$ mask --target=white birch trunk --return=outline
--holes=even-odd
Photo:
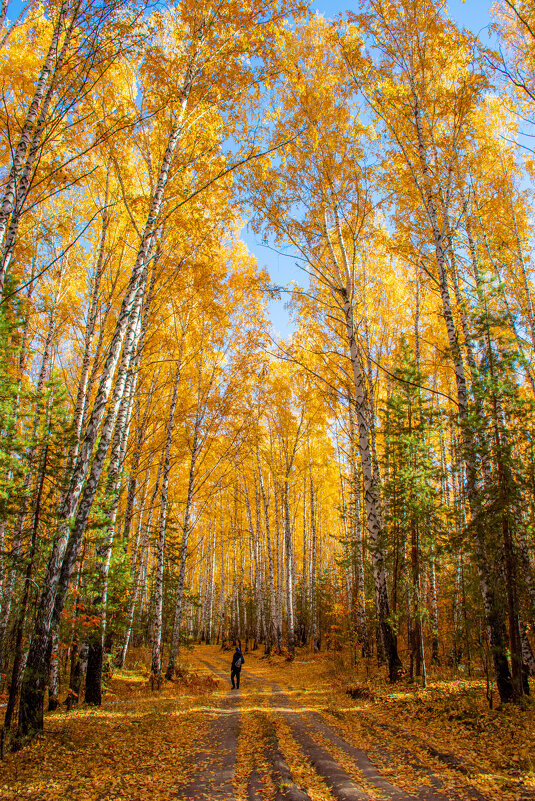
[[[9,224],[3,245],[3,251],[0,260],[0,295],[2,290],[3,281],[10,264],[16,241],[21,216],[31,184],[32,171],[38,159],[54,89],[55,77],[60,73],[67,55],[82,1],[78,0],[72,8],[70,23],[63,39],[61,49],[53,61],[53,70],[50,76],[50,82],[47,92],[43,99],[39,116],[33,128],[27,156],[19,171],[15,193],[15,201],[11,211]],[[4,235],[0,228],[0,242]]]
[[[355,600],[358,636],[364,656],[369,656],[370,646],[367,628],[365,597],[365,582],[364,559],[361,525],[360,508],[360,477],[357,466],[357,454],[358,446],[356,440],[353,402],[352,393],[348,393],[349,436],[350,440],[351,492],[351,519],[352,555],[354,563],[355,589]]]
[[[280,531],[280,518],[279,495],[277,484],[275,482],[274,487],[275,515],[276,547],[277,579],[276,587],[277,589],[276,595],[277,609],[277,648],[279,654],[282,650],[282,632],[283,610],[283,575],[284,553],[282,545],[283,544]]]
[[[310,500],[309,504],[310,524],[311,550],[311,566],[310,589],[311,617],[311,635],[312,645],[314,652],[319,651],[320,635],[318,623],[317,582],[317,536],[316,515],[315,490],[312,471],[310,471],[309,482],[310,480]]]
[[[162,678],[161,655],[161,648],[163,597],[163,581],[168,503],[168,493],[170,470],[170,458],[175,420],[175,415],[182,364],[182,345],[174,379],[172,397],[166,433],[166,443],[163,467],[157,554],[157,565],[154,588],[154,605],[151,675],[152,686],[160,687]]]
[[[266,535],[266,542],[268,561],[268,573],[269,589],[270,611],[270,618],[266,645],[269,652],[273,646],[277,647],[280,653],[280,646],[277,635],[277,618],[276,595],[273,556],[270,525],[269,502],[265,490],[259,458],[257,452],[257,457],[259,481],[260,490],[264,509],[264,519]]]
[[[56,598],[57,590],[70,531],[69,522],[72,518],[79,500],[85,478],[89,471],[91,457],[112,387],[115,371],[129,322],[135,314],[136,301],[140,293],[143,276],[147,267],[172,163],[178,141],[191,83],[190,73],[182,90],[181,112],[168,140],[155,191],[151,199],[150,207],[137,256],[123,300],[105,362],[98,391],[69,487],[58,516],[59,521],[58,532],[53,545],[40,598],[22,687],[19,711],[19,721],[21,733],[26,734],[43,728],[43,700],[47,675],[48,641]],[[67,586],[75,561],[71,559],[65,568]]]
[[[422,187],[426,210],[433,235],[441,298],[448,339],[453,358],[459,414],[463,439],[463,458],[466,469],[467,485],[467,496],[472,518],[473,542],[491,647],[495,675],[501,699],[506,700],[512,697],[513,689],[506,653],[505,626],[499,600],[490,579],[489,563],[483,526],[481,502],[478,491],[477,467],[475,463],[476,449],[469,418],[468,392],[462,355],[452,311],[445,257],[443,233],[439,224],[436,206],[431,187],[419,100],[411,78],[411,86],[413,94],[413,111],[419,161],[422,174]]]
[[[187,493],[182,532],[182,538],[179,563],[179,573],[177,587],[177,595],[169,660],[166,672],[166,679],[171,680],[174,674],[176,660],[178,655],[180,643],[180,631],[182,616],[184,586],[188,543],[191,532],[191,515],[195,484],[197,459],[199,454],[199,447],[201,416],[201,409],[198,408],[194,426]]]
[[[91,347],[95,332],[99,301],[100,287],[105,264],[105,249],[107,233],[109,225],[109,215],[107,206],[109,198],[110,164],[108,166],[105,193],[105,203],[102,213],[102,225],[98,248],[97,257],[91,288],[91,294],[87,320],[84,335],[84,344],[82,362],[73,422],[74,434],[74,443],[67,462],[68,468],[75,462],[79,447],[86,403],[88,402],[87,389],[91,356]]]
[[[46,87],[53,70],[58,48],[59,40],[68,8],[68,3],[64,1],[60,7],[45,60],[41,69],[34,94],[26,116],[19,140],[15,149],[12,164],[0,207],[0,243],[4,240],[9,220],[15,206],[18,190],[20,175],[23,169],[34,128],[37,121],[40,107],[45,95]],[[5,277],[5,268],[0,268],[0,296],[2,295]]]
[[[342,257],[343,280],[339,263],[327,225],[325,223],[325,233],[337,281],[334,291],[343,312],[353,377],[356,418],[358,434],[357,438],[363,479],[366,513],[366,528],[373,561],[376,606],[382,645],[388,662],[389,677],[391,681],[396,681],[401,677],[402,667],[397,651],[396,641],[389,619],[390,612],[382,543],[382,518],[377,473],[374,473],[369,424],[370,414],[366,394],[366,383],[356,339],[356,328],[353,315],[351,271],[349,267],[337,212],[335,208],[335,220],[338,244]]]
[[[293,659],[295,652],[295,632],[294,611],[293,607],[294,601],[294,586],[293,555],[291,521],[290,515],[289,494],[289,479],[286,477],[283,488],[282,497],[282,501],[284,525],[284,545],[286,561],[286,609],[287,631],[287,642],[289,657]]]

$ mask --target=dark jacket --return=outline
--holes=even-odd
[[[245,660],[242,653],[240,649],[236,649],[236,650],[233,656],[232,663],[232,670],[240,670]]]

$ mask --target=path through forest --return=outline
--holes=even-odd
[[[175,799],[258,801],[271,798],[280,801],[366,801],[370,799],[438,801],[535,798],[533,787],[506,749],[517,749],[516,732],[510,728],[508,745],[496,741],[490,731],[481,736],[454,719],[448,724],[425,708],[425,697],[408,702],[406,688],[388,705],[360,684],[361,697],[351,698],[339,684],[332,657],[306,658],[289,663],[280,658],[262,659],[260,653],[247,653],[240,691],[230,689],[229,674],[230,654],[214,646],[199,646],[187,654],[188,669],[177,682],[151,694],[139,672],[129,671],[113,681],[101,710],[82,708],[69,715],[62,713],[47,716],[44,734],[30,747],[10,756],[0,769],[0,799],[127,801]],[[531,746],[524,734],[524,747]]]
[[[335,798],[341,801],[365,801],[378,798],[389,798],[395,801],[447,801],[451,798],[486,798],[466,778],[468,772],[454,754],[437,754],[443,761],[461,768],[462,779],[437,775],[418,758],[417,749],[399,748],[395,754],[388,751],[388,729],[375,728],[375,751],[383,754],[383,770],[378,770],[366,751],[368,746],[336,725],[336,712],[323,704],[325,694],[316,688],[296,687],[288,683],[284,663],[280,663],[277,671],[262,670],[259,660],[250,658],[254,667],[242,670],[242,688],[238,691],[229,690],[222,702],[219,714],[212,720],[208,742],[194,758],[191,779],[179,789],[178,798],[217,799],[234,799],[235,793],[252,801],[273,797],[290,801],[312,801],[316,798]],[[206,670],[228,682],[227,658],[215,653],[200,660]],[[416,787],[406,791],[397,779],[405,770],[410,763],[419,775]],[[238,780],[234,788],[232,778],[235,765]]]

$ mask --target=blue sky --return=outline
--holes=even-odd
[[[256,257],[261,267],[267,267],[273,284],[282,286],[294,281],[305,284],[307,278],[296,265],[296,261],[289,252],[285,255],[277,253],[261,244],[261,239],[245,228],[241,235],[249,249]],[[461,27],[469,29],[480,36],[483,41],[488,41],[487,29],[491,21],[492,0],[453,0],[448,4],[450,15]],[[272,301],[269,308],[270,316],[275,335],[285,338],[291,333],[293,327],[289,311],[285,307],[284,296],[281,301]],[[316,0],[311,7],[327,17],[333,17],[355,7],[349,2],[341,2],[337,0]]]

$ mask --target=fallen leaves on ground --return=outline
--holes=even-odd
[[[472,786],[493,801],[514,801],[535,797],[535,704],[528,699],[521,705],[488,709],[484,683],[478,679],[449,681],[443,676],[431,676],[426,690],[404,682],[393,686],[357,673],[334,654],[300,655],[292,662],[276,655],[266,658],[260,650],[247,653],[240,695],[235,697],[241,716],[235,777],[236,799],[245,799],[250,775],[255,771],[267,798],[274,796],[275,788],[265,750],[274,736],[297,785],[304,786],[315,801],[332,801],[332,795],[304,755],[278,708],[318,712],[347,742],[366,752],[384,777],[397,786],[414,793],[438,776],[444,791],[463,798]],[[150,692],[143,664],[117,674],[109,684],[102,709],[82,707],[68,714],[62,711],[45,716],[45,731],[31,745],[0,763],[0,799],[42,801],[163,801],[175,797],[177,785],[184,784],[210,745],[210,725],[230,687],[216,680],[202,659],[224,672],[231,657],[217,646],[199,646],[185,656],[183,666],[174,683],[165,683],[161,692]],[[346,754],[319,734],[314,738],[368,793],[372,790]],[[285,696],[273,695],[273,685],[279,685]],[[246,679],[248,670],[258,679],[254,685]]]
[[[188,762],[206,737],[207,716],[196,713],[195,708],[207,702],[206,684],[201,682],[191,691],[195,682],[167,684],[162,693],[150,692],[144,676],[126,672],[113,680],[101,708],[82,707],[70,713],[60,712],[45,716],[45,731],[23,750],[9,754],[0,766],[0,798],[4,801],[27,798],[33,801],[145,801],[164,801],[176,797],[175,787],[179,778],[187,772]]]

